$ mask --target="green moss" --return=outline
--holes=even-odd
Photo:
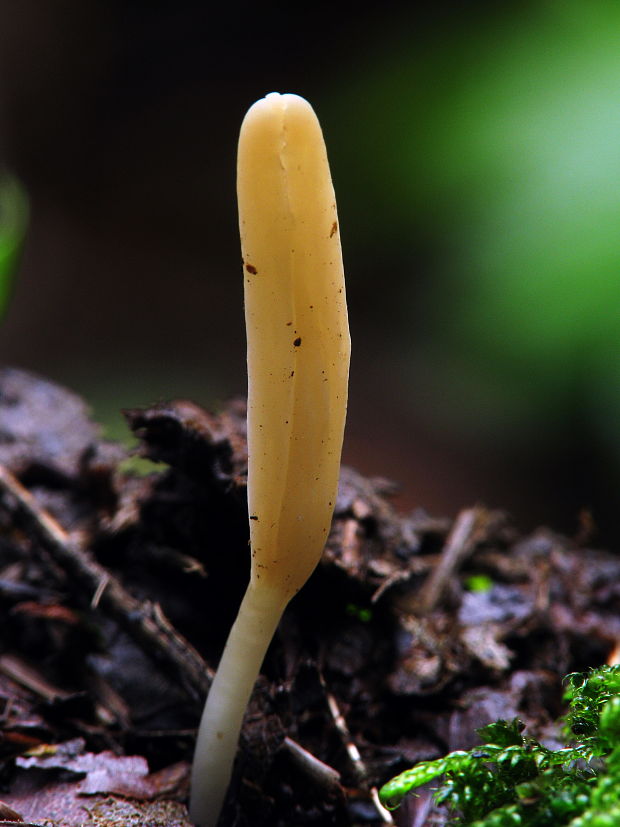
[[[564,720],[564,732],[571,745],[559,750],[548,749],[535,739],[523,734],[524,725],[517,719],[496,722],[477,730],[484,744],[469,751],[454,752],[436,761],[422,762],[388,782],[379,793],[384,806],[395,808],[414,789],[440,776],[444,779],[435,793],[436,801],[450,808],[455,827],[579,827],[610,827],[620,824],[620,667],[605,666],[587,673],[567,675],[566,699],[570,706]]]

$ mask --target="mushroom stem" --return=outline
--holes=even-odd
[[[231,631],[210,690],[199,728],[192,772],[190,816],[199,827],[216,827],[231,775],[244,713],[266,652],[286,605],[280,596],[263,588],[257,588],[250,582]]]

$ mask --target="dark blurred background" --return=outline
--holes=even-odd
[[[240,260],[235,198],[235,153],[239,126],[249,104],[269,91],[295,91],[311,100],[323,125],[339,204],[354,351],[345,460],[368,474],[386,476],[402,482],[401,504],[447,515],[477,501],[509,510],[524,530],[543,522],[575,536],[595,522],[599,542],[615,542],[619,536],[620,416],[620,7],[615,0],[483,3],[439,2],[417,12],[411,3],[303,5],[189,2],[115,2],[111,0],[1,0],[0,5],[0,163],[17,176],[29,196],[30,216],[23,252],[0,331],[1,362],[35,370],[84,394],[112,435],[124,433],[119,408],[185,395],[211,408],[230,395],[245,391],[245,357]]]

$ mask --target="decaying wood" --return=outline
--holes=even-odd
[[[91,596],[91,605],[99,607],[107,613],[156,659],[163,661],[170,667],[194,698],[204,697],[210,685],[212,674],[198,652],[172,626],[157,603],[140,602],[127,592],[116,578],[99,564],[74,542],[54,518],[39,506],[28,490],[5,468],[0,465],[0,489],[11,497],[14,511],[24,520],[27,528],[55,561],[73,581],[78,591],[83,590]]]
[[[459,566],[465,559],[467,555],[472,553],[476,545],[480,540],[488,523],[489,517],[488,511],[480,506],[461,511],[457,517],[447,538],[438,563],[429,574],[421,593],[419,609],[421,613],[429,613],[436,607],[450,578],[454,576]]]

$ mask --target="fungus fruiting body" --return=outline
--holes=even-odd
[[[208,697],[199,730],[192,775],[190,815],[200,827],[215,827],[230,778],[244,712],[266,651],[286,605],[314,570],[322,554],[331,522],[336,496],[346,409],[350,347],[341,250],[335,199],[321,127],[309,103],[297,95],[271,93],[252,106],[243,121],[239,142],[237,175],[239,218],[243,263],[248,371],[248,499],[251,546],[251,573],[249,585],[232,629]]]

